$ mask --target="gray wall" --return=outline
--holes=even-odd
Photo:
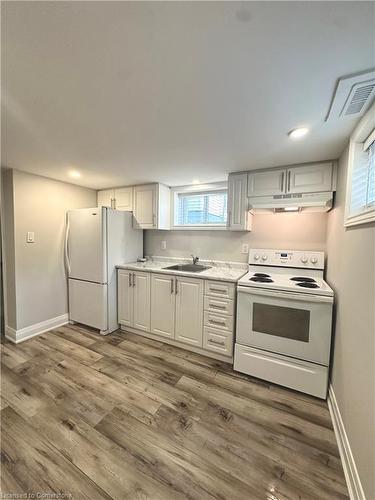
[[[80,208],[96,206],[96,192],[93,190],[18,171],[13,171],[13,186],[9,185],[3,190],[10,198],[11,187],[13,187],[14,229],[7,223],[7,230],[14,231],[14,264],[11,253],[7,257],[7,274],[15,273],[16,304],[10,287],[11,283],[7,278],[8,312],[7,324],[17,330],[67,313],[67,290],[63,257],[65,213],[67,209]],[[35,243],[26,243],[26,231],[35,231]],[[11,313],[16,305],[16,318]],[[9,203],[5,209],[10,213]]]
[[[247,255],[241,254],[241,247],[242,243],[248,243],[250,248],[277,248],[288,249],[325,250],[327,218],[327,214],[323,213],[297,214],[288,213],[284,214],[258,214],[253,217],[253,232],[205,231],[187,231],[183,230],[167,231],[157,231],[149,230],[145,231],[145,255],[154,255],[188,257],[193,253],[203,259],[227,260],[242,262],[247,262]],[[167,243],[167,250],[161,250],[161,243],[164,239]]]
[[[375,482],[374,478],[375,464],[375,336],[375,223],[345,229],[343,225],[348,154],[347,148],[339,160],[338,185],[335,207],[328,216],[327,239],[328,264],[327,279],[335,291],[336,313],[336,321],[332,377],[332,383],[346,431],[366,495],[368,499],[375,499]]]

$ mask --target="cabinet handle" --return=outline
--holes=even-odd
[[[174,280],[172,277],[171,282],[171,294],[175,293],[174,292]]]
[[[224,289],[210,288],[210,291],[221,293],[226,293],[226,290]]]
[[[128,278],[128,283],[130,288],[132,285],[132,281],[131,276],[132,278],[132,273],[129,273]]]
[[[282,171],[281,182],[281,190],[283,193],[284,189],[284,171]]]
[[[225,321],[221,321],[209,319],[209,322],[213,324],[224,325],[224,326],[226,325]]]
[[[212,339],[208,339],[208,342],[216,345],[225,346],[225,342],[223,341],[217,341]]]
[[[177,296],[178,292],[178,281],[176,277],[175,284],[175,293]]]
[[[291,173],[290,169],[288,172],[288,187],[287,189],[289,193],[290,190],[291,174]]]
[[[222,306],[214,304],[209,304],[209,307],[216,308],[214,309],[226,310],[226,306]]]
[[[133,287],[135,287],[136,286],[135,273],[132,273],[133,281]]]
[[[111,198],[111,208],[114,209],[116,208],[116,200],[115,198]]]

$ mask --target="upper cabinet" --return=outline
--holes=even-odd
[[[170,188],[161,184],[154,183],[152,184],[142,185],[131,187],[125,187],[98,191],[97,196],[97,202],[98,206],[104,206],[123,211],[132,211],[134,215],[134,224],[137,228],[144,229],[170,229]]]
[[[284,194],[285,178],[286,170],[265,170],[267,171],[250,172],[248,175],[248,197],[273,195],[280,194]]]
[[[134,212],[135,224],[142,229],[170,229],[170,188],[160,184],[147,184],[147,185],[134,186]]]
[[[301,166],[292,167],[287,170],[287,180],[286,193],[307,193],[331,191],[334,191],[333,178],[334,170],[332,162],[328,163],[324,163]]]
[[[324,162],[305,165],[298,165],[282,169],[279,168],[248,173],[248,198],[260,196],[271,196],[287,194],[298,194],[322,192],[327,192],[335,190],[335,170],[333,162]]]
[[[104,206],[119,210],[128,211],[133,211],[133,187],[124,187],[122,188],[103,190],[97,192],[97,206]]]
[[[247,173],[237,173],[233,174],[229,174],[228,181],[228,200],[227,229],[234,231],[251,231],[252,215],[249,211],[248,205],[247,190],[248,177]]]

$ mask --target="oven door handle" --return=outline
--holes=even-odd
[[[329,296],[322,296],[291,292],[280,291],[260,289],[253,287],[242,286],[238,286],[236,290],[240,293],[244,293],[261,296],[277,298],[283,298],[295,301],[299,301],[315,303],[333,303],[333,298]]]

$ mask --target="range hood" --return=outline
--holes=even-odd
[[[249,198],[249,210],[255,213],[290,212],[327,212],[332,208],[333,198],[333,192],[321,192],[319,193],[291,194],[255,197]]]

